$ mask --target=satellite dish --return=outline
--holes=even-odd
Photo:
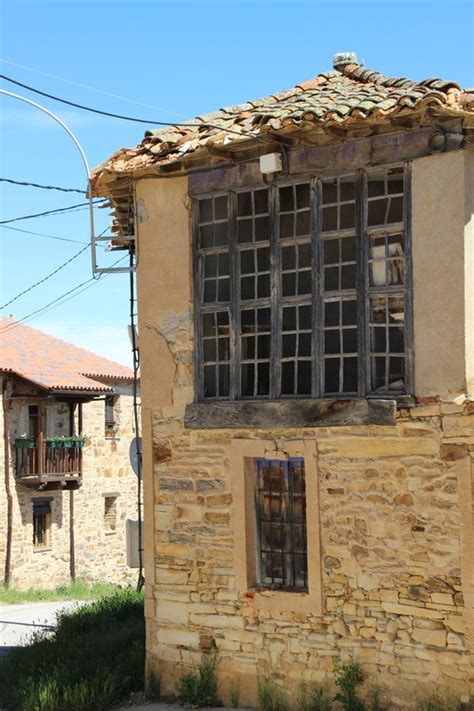
[[[130,442],[129,453],[130,461],[133,471],[137,475],[141,480],[143,476],[142,465],[142,437],[136,437]]]

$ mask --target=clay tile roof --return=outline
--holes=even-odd
[[[130,369],[115,362],[78,347],[38,330],[18,323],[12,318],[0,318],[0,371],[14,373],[46,389],[53,391],[62,391],[113,392],[112,384],[104,384],[99,380],[117,380],[130,381],[133,377],[133,373]]]
[[[343,128],[369,121],[386,120],[399,112],[421,112],[431,107],[450,116],[474,118],[474,91],[462,89],[456,82],[433,78],[417,82],[403,77],[389,77],[358,64],[355,55],[347,54],[335,55],[333,71],[325,72],[288,90],[279,92],[269,97],[221,109],[188,122],[191,126],[181,125],[147,131],[143,140],[136,148],[119,150],[107,161],[94,171],[92,184],[98,195],[101,177],[111,172],[117,177],[131,175],[135,172],[157,167],[178,166],[182,159],[213,147],[238,148],[240,143],[270,133],[276,134],[313,126],[336,125]]]

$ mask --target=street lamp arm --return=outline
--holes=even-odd
[[[89,214],[90,230],[93,276],[96,277],[95,250],[95,236],[93,206],[92,197],[90,187],[90,168],[84,151],[78,139],[67,125],[55,114],[43,106],[34,101],[22,96],[0,88],[0,94],[22,101],[45,113],[63,128],[69,136],[79,151],[85,169],[87,181],[87,195],[89,203]]]

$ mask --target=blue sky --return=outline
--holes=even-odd
[[[332,55],[339,51],[355,51],[365,65],[389,75],[421,79],[437,76],[455,80],[467,87],[474,85],[474,3],[461,1],[391,0],[339,2],[311,0],[167,1],[159,0],[62,0],[47,1],[2,0],[0,36],[1,73],[44,91],[103,110],[152,120],[177,121],[286,88],[331,68]],[[84,189],[85,177],[78,151],[60,127],[36,110],[16,100],[0,96],[1,159],[0,178]],[[130,357],[126,325],[128,317],[128,278],[124,275],[111,275],[55,309],[30,320],[29,324],[129,365]],[[0,228],[0,301],[1,305],[76,254],[88,240],[88,211],[81,211],[15,222],[12,227],[79,241],[83,245]],[[39,101],[63,119],[79,138],[93,167],[120,147],[138,144],[147,126],[93,115],[46,100],[1,81],[1,87]],[[63,270],[1,312],[20,319],[91,277],[90,256],[87,250]],[[1,221],[83,202],[82,195],[1,184]],[[103,231],[109,222],[104,210],[96,210],[96,231]]]

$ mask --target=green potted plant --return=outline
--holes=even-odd
[[[35,449],[35,437],[24,434],[19,437],[15,439],[15,446],[18,448],[31,449]]]
[[[54,448],[59,448],[63,446],[63,438],[58,436],[50,436],[52,437],[48,437],[45,439],[46,445],[47,447]]]

